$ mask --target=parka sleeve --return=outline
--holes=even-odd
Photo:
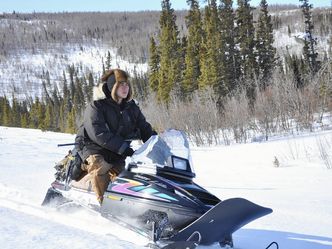
[[[157,132],[153,130],[151,124],[148,122],[147,122],[145,117],[138,106],[137,107],[137,124],[140,131],[142,141],[145,142],[153,135],[157,135]]]
[[[115,153],[122,155],[125,150],[129,145],[126,143],[122,137],[118,135],[113,133],[109,128],[106,121],[102,110],[100,106],[97,106],[91,103],[86,109],[84,115],[84,127],[90,139],[97,144],[102,147]]]

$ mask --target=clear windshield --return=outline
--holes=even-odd
[[[146,166],[152,166],[163,167],[169,165],[170,156],[172,155],[187,159],[189,160],[190,165],[192,172],[194,172],[190,153],[189,144],[187,139],[185,133],[177,130],[172,129],[164,132],[158,135],[153,136],[147,141],[136,151],[132,157],[132,161],[139,165]]]

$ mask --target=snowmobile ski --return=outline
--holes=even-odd
[[[180,241],[171,243],[170,244],[163,247],[160,249],[195,249],[198,245],[198,243],[193,241]]]
[[[196,232],[200,234],[201,237],[200,244],[209,245],[217,242],[221,242],[225,240],[225,238],[243,226],[256,219],[272,212],[271,208],[266,208],[253,203],[243,198],[233,198],[222,201],[195,221],[170,238],[173,241],[185,241]]]
[[[274,241],[272,242],[265,248],[268,249],[272,248],[272,246],[275,246],[276,249],[279,249],[279,246],[277,242]]]

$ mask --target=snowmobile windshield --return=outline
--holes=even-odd
[[[158,135],[151,136],[149,140],[144,143],[139,149],[135,151],[134,155],[132,157],[132,161],[139,167],[173,167],[182,170],[190,171],[194,173],[194,169],[193,169],[188,140],[184,132],[172,129],[173,130],[168,130]]]

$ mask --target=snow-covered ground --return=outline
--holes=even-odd
[[[267,142],[211,147],[192,147],[192,156],[197,177],[196,182],[209,190],[220,198],[244,197],[258,204],[273,208],[274,212],[245,226],[234,234],[235,248],[242,249],[263,249],[272,241],[278,242],[281,249],[325,249],[332,248],[332,169],[328,169],[332,161],[332,130],[293,137],[276,138]],[[94,213],[84,210],[73,212],[61,212],[40,206],[49,184],[53,180],[54,164],[64,156],[69,148],[56,146],[60,143],[68,143],[73,141],[74,135],[46,132],[42,132],[38,130],[0,127],[0,249],[31,248],[35,249],[56,248],[66,249],[87,248],[96,249],[113,248],[143,248],[147,241],[146,239]],[[218,244],[199,248],[219,248]],[[280,163],[276,168],[275,157]]]

